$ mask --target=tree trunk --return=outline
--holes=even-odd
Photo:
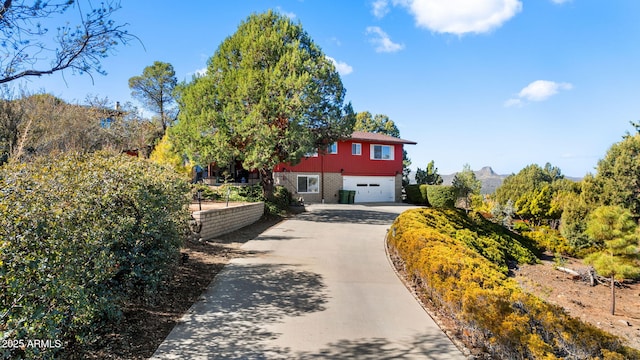
[[[266,169],[264,168],[260,170],[261,185],[263,190],[263,195],[265,199],[269,201],[273,200],[274,184],[273,174],[271,169]]]
[[[581,275],[577,272],[571,269],[563,267],[557,267],[556,269],[559,271],[561,271],[574,276],[579,276]]]
[[[611,315],[615,315],[615,275],[612,275],[611,278],[611,293],[612,297],[611,310]]]

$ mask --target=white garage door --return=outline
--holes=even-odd
[[[358,203],[371,202],[395,202],[395,177],[375,176],[343,176],[343,189],[356,191],[354,202]]]

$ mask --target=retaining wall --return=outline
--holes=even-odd
[[[200,237],[206,241],[211,240],[217,236],[231,232],[253,223],[260,219],[264,212],[264,202],[260,202],[230,207],[212,209],[192,212],[194,219],[202,225],[200,233]]]

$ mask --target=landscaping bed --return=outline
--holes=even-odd
[[[188,260],[180,265],[179,269],[163,290],[154,304],[136,303],[127,304],[122,322],[103,334],[97,346],[79,351],[72,355],[73,351],[66,352],[69,358],[86,359],[129,359],[134,360],[149,359],[167,336],[182,316],[198,299],[215,277],[231,259],[245,255],[239,247],[283,219],[279,217],[266,217],[249,226],[231,233],[217,237],[214,242],[193,243],[189,241],[180,251],[188,256]]]

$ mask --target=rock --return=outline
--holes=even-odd
[[[622,324],[622,325],[631,326],[631,325],[627,320],[621,319],[617,321]]]

